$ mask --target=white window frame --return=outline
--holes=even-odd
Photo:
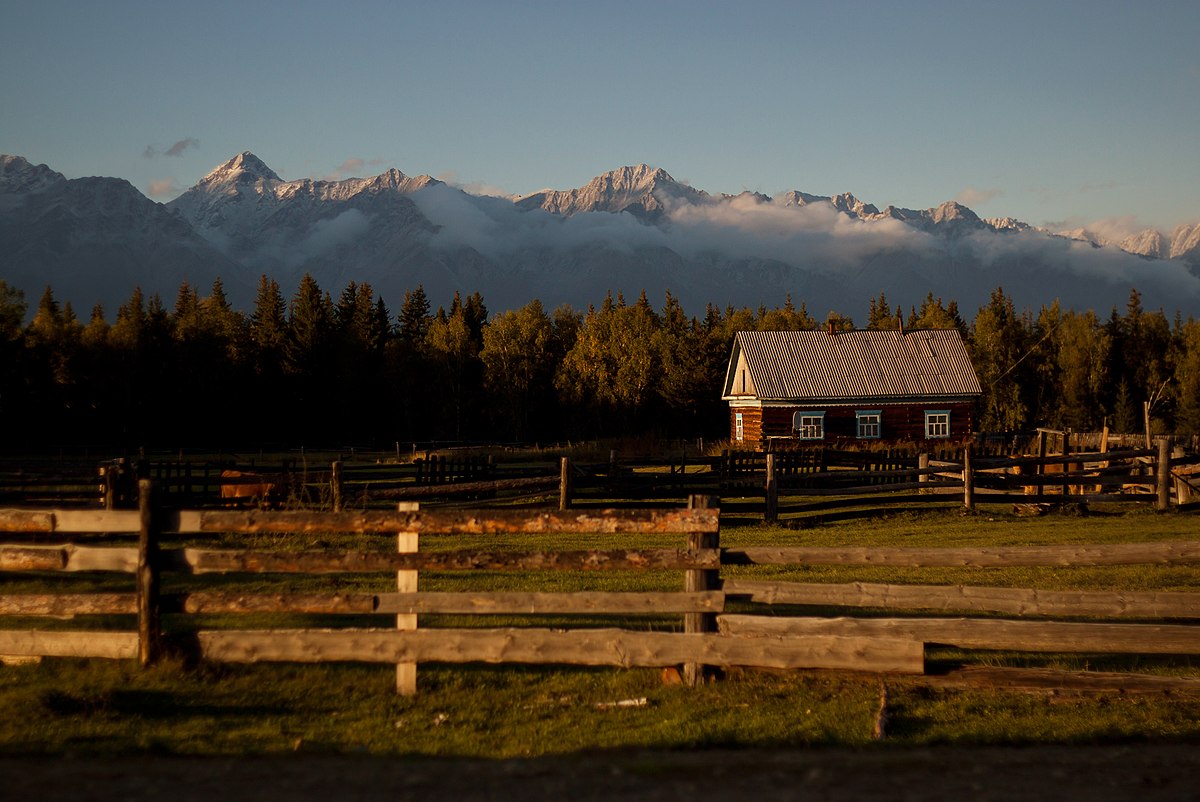
[[[793,431],[800,440],[825,440],[825,430],[824,423],[825,411],[797,411],[793,417]]]
[[[744,442],[744,428],[743,413],[739,412],[735,412],[735,440],[738,442]]]
[[[881,439],[881,410],[863,410],[861,411],[856,411],[856,435],[858,439]]]
[[[950,437],[950,410],[925,410],[925,433],[926,439],[942,439]]]

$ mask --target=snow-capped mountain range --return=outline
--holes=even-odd
[[[861,318],[870,299],[884,291],[892,304],[919,305],[929,291],[972,313],[997,285],[1034,310],[1058,297],[1066,306],[1102,312],[1124,303],[1132,286],[1142,291],[1144,305],[1200,315],[1200,224],[1179,227],[1170,238],[1153,230],[1113,243],[1089,231],[1047,232],[1009,218],[983,219],[954,200],[926,210],[874,206],[847,193],[825,197],[796,190],[770,197],[761,194],[713,195],[674,180],[665,170],[641,164],[613,170],[574,190],[546,190],[514,199],[474,195],[425,175],[411,177],[395,169],[367,178],[286,181],[249,151],[228,160],[167,205],[151,201],[121,178],[68,178],[17,156],[0,156],[0,277],[35,301],[47,283],[82,316],[96,302],[112,314],[137,285],[170,303],[183,279],[203,292],[219,276],[232,300],[247,309],[261,273],[273,276],[289,294],[306,272],[335,295],[350,281],[369,283],[394,308],[406,291],[422,283],[435,304],[447,302],[454,291],[481,292],[492,311],[515,308],[536,297],[549,307],[565,302],[580,308],[600,301],[609,290],[633,297],[643,289],[658,303],[668,289],[696,314],[708,303],[779,306],[788,294],[819,316],[832,309]]]

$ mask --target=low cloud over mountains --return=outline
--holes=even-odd
[[[657,303],[669,289],[695,314],[707,303],[778,306],[788,293],[819,317],[830,309],[861,318],[870,299],[885,291],[892,305],[919,305],[929,291],[972,312],[1000,285],[1023,307],[1061,300],[1066,306],[1100,311],[1124,304],[1131,286],[1141,290],[1145,306],[1200,315],[1200,225],[1180,228],[1171,238],[1144,232],[1115,243],[1083,229],[1055,235],[1010,219],[984,220],[955,200],[928,211],[876,206],[846,194],[829,197],[793,191],[772,198],[754,193],[717,197],[676,181],[665,171],[641,165],[613,170],[574,190],[548,190],[517,199],[470,193],[427,176],[411,177],[393,169],[369,178],[338,178],[363,164],[345,164],[331,180],[285,181],[250,152],[229,160],[167,205],[152,202],[120,178],[69,179],[18,157],[0,156],[0,277],[36,298],[47,283],[81,312],[99,301],[111,314],[137,285],[170,301],[184,278],[202,291],[219,275],[233,300],[246,307],[261,273],[273,275],[289,294],[306,272],[335,295],[348,281],[367,282],[395,308],[406,290],[422,283],[436,304],[448,301],[454,291],[481,292],[492,310],[517,307],[538,296],[548,307],[564,302],[580,307],[600,301],[609,290],[633,296],[643,289]]]

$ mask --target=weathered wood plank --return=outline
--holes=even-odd
[[[373,572],[408,570],[608,570],[639,569],[714,569],[720,566],[720,554],[714,549],[693,554],[685,549],[629,549],[597,551],[531,552],[436,552],[402,553],[361,551],[341,552],[316,551],[291,553],[241,550],[186,549],[163,553],[174,570],[189,570],[195,573],[226,572],[283,572],[306,573]]]
[[[204,511],[199,514],[199,532],[248,532],[308,533],[321,532],[413,532],[419,534],[542,534],[565,533],[626,534],[684,534],[695,531],[718,531],[719,510],[608,510],[589,511],[543,511],[534,513],[518,510],[423,510],[415,512],[348,512],[336,513],[250,510],[242,511]]]
[[[83,546],[72,544],[48,546],[16,545],[2,544],[0,548],[0,571],[108,571],[134,573],[137,568],[137,546],[113,547]]]
[[[417,672],[418,668],[416,663],[397,663],[396,668],[396,691],[399,695],[410,696],[417,694]],[[397,594],[415,594],[419,588],[419,571],[397,571],[397,581],[396,588]],[[399,532],[397,536],[397,553],[419,553],[419,534],[411,532]],[[396,629],[400,631],[409,631],[419,629],[419,616],[412,612],[405,612],[395,615]],[[399,502],[396,511],[414,512],[419,510],[419,505],[415,502]]]
[[[692,570],[684,572],[684,591],[690,593],[706,592],[718,589],[720,582],[719,570],[700,571]],[[715,615],[710,613],[684,613],[684,631],[688,633],[711,633],[717,630]],[[699,553],[703,551],[714,550],[719,553],[719,532],[692,532],[687,535],[687,548],[690,553]],[[689,662],[683,665],[683,679],[686,685],[693,687],[704,681],[707,672],[705,664]],[[701,495],[691,495],[688,500],[689,509],[705,509],[719,507],[716,497]],[[767,457],[769,467],[773,467],[774,454]]]
[[[562,593],[539,592],[461,593],[407,593],[381,594],[377,596],[378,612],[400,613],[475,614],[639,614],[718,612],[724,608],[724,594],[719,591],[704,592],[584,592]]]
[[[478,593],[464,592],[421,592],[320,594],[316,593],[243,593],[235,591],[198,591],[164,596],[163,605],[166,612],[220,613],[393,614],[397,615],[442,614],[488,615],[493,614],[648,614],[701,612],[716,613],[723,609],[724,594],[720,592],[692,593],[651,592],[579,592],[575,593],[519,592]],[[13,613],[28,608],[28,614],[62,614],[92,612],[134,612],[113,602],[103,610],[101,601],[88,602],[92,594],[78,594],[85,597],[77,610],[68,602],[54,607],[56,596],[0,596],[0,613]],[[89,602],[98,609],[85,609]]]
[[[926,676],[917,681],[921,684],[939,688],[958,689],[978,688],[1035,691],[1057,694],[1151,694],[1200,696],[1200,678],[1171,677],[1126,673],[1085,671],[1075,672],[1047,669],[970,666],[937,676]]]
[[[203,631],[196,634],[203,659],[234,662],[310,662],[343,661],[391,663],[402,662],[563,664],[656,667],[693,663],[725,667],[744,666],[785,669],[812,668],[844,669],[883,673],[920,673],[924,670],[923,649],[919,642],[886,638],[848,638],[829,636],[798,639],[767,636],[740,638],[711,634],[688,634],[601,629],[561,631],[509,628],[505,629],[396,631],[392,630],[333,631],[329,630],[263,631]]]
[[[1022,615],[1200,618],[1200,592],[1158,592],[1052,591],[1033,589],[962,586],[898,585],[863,583],[831,584],[817,583],[757,582],[726,580],[723,586],[727,597],[742,596],[759,603],[925,610],[957,610]]]
[[[377,612],[377,598],[374,594],[360,593],[243,593],[236,591],[196,591],[188,593],[163,596],[163,608],[165,612],[204,613],[294,613],[317,614],[363,614]]]
[[[135,659],[138,655],[138,637],[137,632],[77,631],[2,630],[0,634],[0,654],[18,656],[67,657],[122,659]]]
[[[0,615],[40,615],[63,616],[97,614],[133,614],[137,612],[136,593],[72,593],[50,594],[0,594]]]
[[[100,510],[51,510],[54,520],[53,532],[67,534],[108,533],[126,533],[133,534],[140,531],[140,518],[138,510]]]
[[[1092,566],[1138,564],[1144,563],[1174,565],[1200,563],[1200,541],[1168,541],[1166,542],[1093,545],[1068,545],[952,548],[856,547],[748,547],[722,550],[722,564],[729,565],[772,564],[819,565],[879,565],[913,567],[1003,567],[1026,566]]]
[[[955,618],[825,618],[736,615],[722,615],[717,619],[722,633],[733,635],[757,634],[800,637],[823,635],[866,637],[893,637],[971,649],[1077,653],[1165,654],[1200,654],[1200,627],[1188,625],[1119,624]]]
[[[409,499],[494,492],[520,489],[551,488],[559,485],[560,477],[556,475],[541,477],[526,477],[510,479],[467,482],[378,489],[370,491],[371,497],[386,499]]]
[[[42,533],[54,531],[54,514],[48,511],[13,509],[0,509],[0,532]]]

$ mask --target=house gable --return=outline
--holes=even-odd
[[[754,380],[749,364],[743,352],[735,346],[735,350],[727,372],[724,395],[727,398],[753,398],[757,396]]]

